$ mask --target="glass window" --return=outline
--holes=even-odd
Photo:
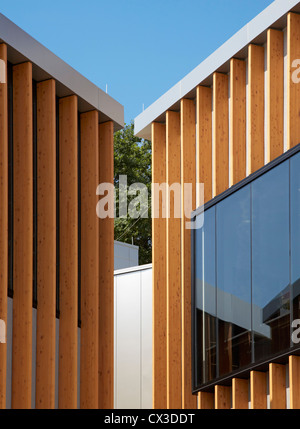
[[[289,161],[286,161],[254,181],[252,187],[252,311],[254,338],[254,349],[255,361],[266,358],[273,354],[288,348],[290,344],[290,303],[289,270]]]
[[[220,202],[217,207],[217,305],[219,360],[219,375],[221,376],[251,363],[251,266],[250,243],[250,186],[247,186]]]
[[[291,279],[292,289],[293,311],[293,320],[300,319],[300,153],[291,158]]]
[[[214,379],[216,376],[216,298],[215,275],[215,208],[213,207],[205,212],[203,227],[195,230],[195,250],[196,254],[195,265],[195,304],[196,308],[195,319],[196,327],[195,331],[196,335],[196,385],[202,384]]]

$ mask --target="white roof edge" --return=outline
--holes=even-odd
[[[114,240],[114,244],[116,244],[122,246],[131,248],[135,249],[139,249],[139,246],[133,244],[121,242],[117,240]]]
[[[72,92],[80,97],[88,103],[94,108],[102,113],[114,122],[119,128],[124,126],[124,107],[118,102],[74,69],[14,23],[2,14],[0,12],[0,39],[10,47],[11,47],[35,65],[44,71],[70,90]]]
[[[127,268],[123,269],[115,270],[114,272],[114,276],[118,275],[123,274],[134,272],[136,272],[144,270],[152,269],[152,264],[146,264],[144,265],[143,265],[132,267]]]
[[[134,132],[139,138],[151,139],[151,123],[153,122],[182,98],[193,90],[206,79],[244,48],[286,14],[298,4],[300,0],[276,0],[265,9],[222,45],[180,81],[158,99],[151,105],[135,118],[134,123],[135,128]]]

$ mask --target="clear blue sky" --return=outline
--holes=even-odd
[[[146,108],[181,79],[243,26],[272,2],[271,0],[81,0],[0,0],[0,12],[10,19],[103,90],[108,86],[108,93],[125,106],[125,122],[129,122],[140,113],[144,104]]]

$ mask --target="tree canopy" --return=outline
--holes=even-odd
[[[125,128],[115,133],[114,140],[114,183],[116,191],[116,206],[115,229],[115,240],[120,241],[139,246],[139,265],[150,263],[152,259],[151,216],[151,142],[134,136],[134,125],[132,121],[130,124],[125,125]],[[148,218],[141,217],[133,218],[127,213],[126,217],[120,218],[120,194],[119,190],[120,180],[120,176],[127,176],[127,191],[132,184],[140,183],[147,186],[148,194],[148,206],[140,211],[144,212],[148,212]],[[134,195],[127,195],[127,206],[132,202],[135,197]]]

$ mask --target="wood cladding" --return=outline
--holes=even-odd
[[[14,233],[13,252],[13,264],[14,268],[13,275],[14,294],[13,309],[12,382],[12,408],[31,408],[32,368],[32,312],[33,292],[32,288],[33,280],[33,127],[32,78],[32,64],[27,62],[13,67],[13,156],[14,172],[13,183],[14,215],[13,226]]]
[[[99,226],[99,308],[99,342],[98,363],[99,367],[98,392],[98,406],[102,409],[109,409],[113,408],[114,400],[114,243],[113,239],[114,235],[114,219],[110,217],[104,219],[100,219]],[[108,183],[113,184],[113,168],[114,164],[113,153],[113,123],[111,121],[99,124],[99,183]]]
[[[8,280],[8,106],[7,81],[0,84],[0,179],[0,205],[1,209],[0,224],[0,318],[5,324],[7,327],[7,302]],[[7,347],[6,343],[0,343],[0,409],[6,408],[6,381],[7,359]],[[5,72],[7,76],[7,48],[5,44],[0,44],[0,59],[3,63],[5,67]]]
[[[37,190],[39,206],[38,215],[38,258],[37,281],[37,292],[39,304],[37,310],[37,341],[36,364],[36,408],[55,408],[55,347],[56,325],[56,100],[55,81],[51,79],[37,84]]]
[[[167,330],[167,315],[166,266],[166,220],[161,216],[157,218],[152,217],[152,254],[153,270],[152,274],[153,290],[153,372],[153,408],[163,409],[167,407],[167,342],[166,338]],[[152,125],[152,183],[166,183],[166,124],[154,123]],[[156,198],[152,198],[152,212],[156,212]]]

